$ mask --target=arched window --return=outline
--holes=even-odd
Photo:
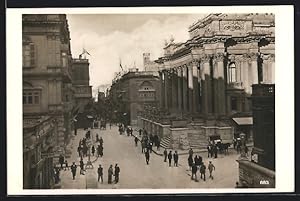
[[[236,66],[234,62],[233,62],[229,64],[228,69],[228,83],[235,83],[237,81],[236,78]]]

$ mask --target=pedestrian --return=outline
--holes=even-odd
[[[236,181],[236,185],[235,188],[241,188],[238,181],[237,183]]]
[[[203,161],[202,157],[199,155],[198,157],[198,161],[199,165],[201,165]]]
[[[212,161],[209,161],[208,169],[210,174],[209,177],[209,178],[213,179],[213,177],[212,173],[215,169],[215,167],[212,163]]]
[[[135,140],[135,145],[136,147],[138,143],[138,139],[139,140],[137,136],[135,136],[134,142]]]
[[[189,155],[193,157],[193,150],[194,149],[190,148],[189,153]]]
[[[145,155],[147,166],[149,163],[150,155],[148,150],[147,152],[146,150]]]
[[[193,163],[193,159],[191,155],[189,155],[188,160],[189,169],[191,170]]]
[[[133,136],[133,130],[134,129],[130,128],[130,136]]]
[[[94,157],[95,149],[94,144],[92,147],[92,154]]]
[[[71,170],[73,178],[73,180],[75,180],[76,172],[77,167],[74,161],[73,164],[71,166]]]
[[[172,151],[169,151],[168,157],[169,163],[169,167],[171,167],[172,153]]]
[[[208,155],[208,159],[211,151],[211,145],[208,145],[207,147]]]
[[[69,168],[67,160],[65,160],[65,170],[64,168],[65,172],[67,168],[69,171]]]
[[[200,176],[201,180],[203,178],[204,182],[206,179],[205,175],[206,169],[206,167],[204,163],[202,163],[202,165],[200,167]]]
[[[99,136],[100,135],[96,134],[96,142],[100,141],[99,140]]]
[[[198,166],[200,165],[198,159],[198,155],[195,155],[194,160],[195,165]]]
[[[98,171],[97,169],[98,177],[98,183],[100,179],[101,177],[101,183],[103,183],[103,169],[101,165],[99,163]]]
[[[160,149],[160,139],[157,139],[157,144],[156,144],[158,152]]]
[[[108,184],[111,184],[112,182],[113,171],[113,167],[111,164],[108,170]]]
[[[112,123],[110,121],[109,125],[111,130]]]
[[[245,146],[245,154],[248,158],[248,148],[249,147]]]
[[[103,146],[100,146],[99,149],[99,154],[102,158],[103,156]]]
[[[218,148],[215,144],[214,149],[214,158],[217,158],[218,150]]]
[[[81,146],[78,146],[77,151],[80,158],[81,156]]]
[[[101,136],[99,142],[100,142],[100,146],[104,145],[103,144],[103,140]]]
[[[192,166],[192,173],[191,180],[193,180],[197,181],[197,173],[196,175],[197,171],[197,167],[195,163],[193,163]]]
[[[84,163],[82,159],[80,161],[80,175],[85,175],[84,172]]]
[[[59,158],[60,168],[62,171],[64,162],[64,157],[60,154]]]
[[[142,134],[142,129],[139,129],[139,136],[143,135]]]
[[[164,153],[164,162],[168,161],[167,160],[167,153],[168,155],[167,150],[166,148],[163,153]]]
[[[174,162],[174,166],[178,167],[178,161],[179,157],[177,151],[175,151],[174,155],[173,153]]]
[[[118,183],[119,181],[120,168],[119,168],[118,164],[115,164],[115,175],[114,173],[115,179],[115,183]]]

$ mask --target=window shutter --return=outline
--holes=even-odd
[[[30,62],[31,66],[35,66],[35,48],[33,43],[31,43],[30,46]]]

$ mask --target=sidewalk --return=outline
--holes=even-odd
[[[139,140],[140,143],[142,136],[139,136],[138,129],[139,131],[139,128],[134,126],[133,128],[132,126],[134,133],[133,131],[133,136],[131,137],[133,137],[137,136]],[[157,149],[154,145],[152,151],[156,154],[162,156],[163,156],[163,153],[164,149],[160,147],[160,150],[157,150]],[[189,153],[189,149],[185,150],[176,149],[178,150],[176,150],[179,156],[180,155],[188,155]],[[206,152],[207,154],[207,149],[193,149],[193,153],[202,153]],[[249,151],[253,146],[253,143],[248,143],[247,146],[249,147]],[[230,145],[229,150],[233,150],[235,149],[231,146]],[[175,151],[175,148],[174,150],[172,149],[167,149],[167,151]]]

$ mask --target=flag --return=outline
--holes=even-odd
[[[87,52],[87,51],[84,47],[83,49],[83,54],[86,53],[91,56],[89,52]]]
[[[120,61],[120,67],[123,72],[124,70],[121,63],[121,59],[119,59]]]

